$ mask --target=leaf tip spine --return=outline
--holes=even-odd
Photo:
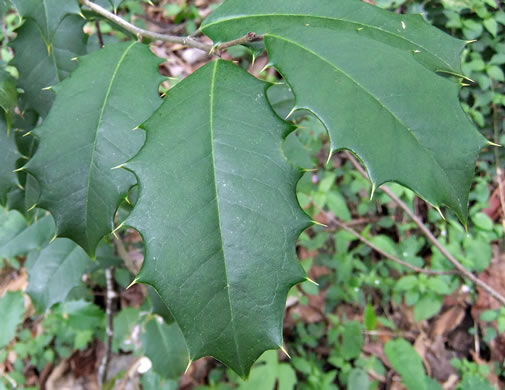
[[[279,348],[291,361],[291,357],[287,351],[284,346],[280,345]]]
[[[372,187],[370,197],[370,201],[372,201],[376,190],[376,184],[374,183],[372,183]]]
[[[433,207],[437,210],[437,211],[443,220],[446,221],[446,219],[441,210],[440,207],[436,206]]]
[[[293,113],[298,109],[295,105],[295,108],[294,106],[285,118],[285,120],[289,120],[287,119],[293,115]]]
[[[119,239],[116,233],[117,233],[117,231],[121,229],[124,225],[124,222],[123,222],[117,226],[111,233],[116,239]]]
[[[54,88],[51,86],[49,86],[41,89],[44,91],[51,90]]]
[[[311,221],[311,222],[316,225],[321,226],[325,228],[328,228],[328,225],[322,223],[314,220]]]
[[[25,169],[24,165],[23,167],[18,168],[12,171],[14,173],[20,172],[25,170]]]
[[[477,42],[477,40],[473,39],[475,40],[468,40],[464,41],[467,43],[465,44],[471,44]]]
[[[491,142],[493,141],[488,141],[488,145],[491,146],[499,147],[503,147],[503,145],[497,143]]]
[[[134,285],[138,283],[138,278],[135,278],[128,286],[126,289],[127,290]]]
[[[112,170],[120,169],[124,167],[124,166],[127,164],[123,163],[121,164],[120,164],[114,167],[110,168]]]
[[[191,365],[193,361],[190,359],[188,362],[187,366],[184,372],[184,375],[188,372]]]
[[[308,277],[306,277],[305,280],[306,281],[315,285],[318,287],[320,286],[317,282]]]
[[[22,137],[25,137],[32,134],[32,131],[30,131],[22,135]]]
[[[58,236],[57,235],[56,233],[51,239],[49,243],[50,244],[55,241]],[[36,206],[35,204],[34,206]]]

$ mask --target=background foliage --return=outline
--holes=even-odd
[[[214,361],[206,358],[193,364],[183,376],[188,360],[181,335],[156,293],[138,285],[127,289],[142,260],[140,239],[134,232],[123,229],[116,232],[120,238],[108,237],[99,245],[95,261],[69,240],[59,238],[54,241],[54,220],[39,209],[30,209],[38,191],[36,181],[20,173],[21,189],[11,182],[9,193],[0,193],[0,200],[16,210],[0,211],[0,255],[4,259],[0,273],[0,388],[58,388],[64,383],[78,388],[93,380],[104,346],[106,322],[105,301],[107,272],[113,272],[115,287],[113,357],[105,388],[138,382],[146,389],[234,389],[346,389],[354,390],[405,387],[409,390],[451,388],[461,390],[502,388],[504,379],[505,310],[484,293],[454,275],[420,274],[386,259],[333,222],[335,216],[358,231],[376,247],[415,266],[428,270],[452,270],[450,263],[420,234],[417,228],[381,190],[369,201],[370,183],[356,171],[344,153],[338,153],[326,164],[330,144],[323,126],[313,117],[300,114],[293,119],[298,128],[284,143],[284,152],[295,163],[308,169],[298,186],[298,198],[303,208],[324,226],[314,226],[301,235],[297,249],[303,266],[318,286],[308,281],[294,288],[290,293],[284,329],[285,346],[292,359],[273,351],[265,353],[252,371],[248,382]],[[0,148],[15,141],[21,154],[11,157],[1,152],[2,169],[19,167],[24,156],[30,157],[38,141],[28,133],[50,108],[40,104],[41,95],[53,92],[40,89],[65,78],[75,67],[71,58],[99,48],[95,22],[85,24],[78,15],[68,15],[58,29],[45,31],[45,40],[36,45],[35,20],[21,24],[19,16],[3,3],[0,83],[8,85],[9,96],[0,96],[0,106],[7,111],[18,87],[23,118],[9,113],[0,124],[11,130],[7,139],[1,139]],[[492,0],[401,1],[379,0],[376,5],[402,13],[421,13],[427,20],[456,37],[474,41],[464,51],[463,72],[473,81],[461,92],[464,109],[488,139],[504,144],[503,124],[505,44],[505,14],[502,4]],[[470,195],[470,225],[467,233],[451,212],[445,219],[403,187],[390,185],[395,194],[420,214],[455,257],[503,294],[503,226],[498,183],[502,180],[502,149],[483,149]],[[205,1],[185,2],[158,2],[152,7],[140,1],[103,2],[140,26],[163,29],[168,23],[181,25],[190,34],[216,4]],[[160,71],[171,78],[159,88],[162,94],[207,59],[192,51],[176,47],[153,47],[156,54],[167,59]],[[230,50],[244,68],[269,81],[278,81],[279,75],[267,67],[264,56],[254,59],[250,50],[239,47]],[[268,90],[273,107],[284,117],[288,113],[292,96],[285,87],[277,86]],[[106,21],[98,21],[105,43],[121,40],[125,34],[112,30]],[[48,79],[26,77],[36,63],[45,68]],[[125,201],[116,221],[122,221],[132,208]],[[58,36],[73,37],[68,51]],[[54,51],[46,51],[49,40]]]

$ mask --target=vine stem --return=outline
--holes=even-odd
[[[220,51],[233,46],[240,45],[256,41],[262,40],[263,36],[251,32],[242,37],[231,41],[220,43],[216,45],[211,43],[205,43],[198,40],[191,36],[181,36],[166,34],[162,34],[142,29],[128,22],[122,18],[89,0],[80,0],[81,4],[87,7],[96,13],[102,16],[126,30],[134,34],[140,38],[146,38],[180,44],[184,46],[199,49],[211,54],[220,55]]]
[[[486,292],[500,303],[505,306],[505,298],[498,292],[486,283],[482,281],[469,271],[444,247],[416,214],[399,198],[386,186],[381,186],[381,190],[389,196],[414,222],[429,241],[448,259],[462,277],[469,280]],[[356,159],[350,152],[346,151],[344,153],[346,157],[359,172],[366,178],[368,178],[367,172],[364,169]]]
[[[458,271],[443,271],[427,270],[413,265],[400,259],[397,257],[381,249],[374,244],[363,236],[358,232],[345,223],[336,218],[334,215],[323,210],[318,206],[317,206],[312,199],[312,204],[324,215],[327,220],[335,225],[339,228],[344,230],[348,232],[354,236],[366,245],[376,252],[380,254],[384,257],[398,264],[417,272],[422,273],[429,275],[443,275],[458,274]]]

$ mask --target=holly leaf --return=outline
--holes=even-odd
[[[17,214],[14,216],[9,216],[17,223],[15,224],[21,228],[15,230],[11,230],[8,240],[4,242],[0,242],[0,258],[7,258],[25,254],[33,250],[39,250],[46,246],[53,237],[55,228],[53,218],[48,215],[41,218],[27,227],[26,222],[22,223],[17,221],[24,218],[17,210],[11,210],[8,214]]]
[[[0,300],[0,312],[2,315],[2,321],[0,321],[0,348],[2,348],[8,344],[15,335],[16,327],[22,322],[25,309],[24,302],[24,297],[21,291],[16,291],[14,292],[7,292]]]
[[[473,126],[463,111],[458,100],[459,84],[441,74],[460,74],[460,54],[465,42],[453,38],[431,26],[418,15],[397,15],[355,0],[340,1],[337,8],[332,0],[314,2],[273,0],[246,1],[242,0],[228,0],[204,23],[202,31],[216,41],[240,36],[250,31],[266,34],[264,40],[270,60],[290,85],[296,98],[294,111],[303,109],[314,113],[326,127],[330,136],[331,150],[349,149],[365,163],[375,188],[386,182],[397,182],[413,190],[435,207],[445,205],[451,208],[465,225],[467,220],[468,195],[479,150],[488,143]],[[318,77],[307,77],[306,69],[311,69]]]
[[[139,153],[125,166],[137,174],[141,196],[126,223],[141,232],[146,246],[145,261],[136,281],[152,285],[158,292],[179,325],[187,341],[191,360],[210,354],[243,376],[247,376],[254,361],[267,349],[275,349],[282,345],[282,326],[285,303],[288,291],[293,285],[304,280],[306,276],[296,257],[295,242],[301,231],[311,224],[296,201],[295,188],[301,174],[289,164],[281,151],[282,140],[292,129],[274,113],[266,99],[267,84],[256,79],[230,62],[218,61],[204,66],[169,91],[163,104],[141,128],[146,130],[146,143]]]
[[[18,87],[24,90],[22,104],[23,111],[31,107],[42,116],[46,116],[54,100],[54,93],[49,88],[66,78],[77,66],[77,62],[72,60],[76,57],[86,53],[86,40],[83,31],[85,20],[78,16],[70,15],[64,19],[53,36],[51,50],[49,51],[37,25],[34,21],[28,20],[16,31],[17,37],[11,44],[16,54],[12,62],[19,72]]]
[[[171,379],[178,379],[184,372],[188,363],[188,354],[185,342],[182,334],[177,324],[173,323],[168,325],[155,317],[148,321],[142,334],[141,339],[146,355],[153,362],[153,370],[164,378]]]
[[[50,48],[55,33],[63,19],[70,14],[74,14],[79,15],[81,12],[77,0],[12,0],[12,2],[19,14],[24,18],[33,20],[35,22],[42,33],[48,48]]]
[[[15,106],[17,102],[17,91],[15,81],[11,75],[5,70],[0,68],[0,106],[6,113],[11,111]]]
[[[16,162],[21,157],[17,148],[14,137],[14,131],[8,131],[8,127],[6,122],[2,113],[0,113],[0,205],[5,205],[7,201],[7,195],[10,191],[18,186],[16,175],[13,171],[16,169]]]
[[[136,153],[144,141],[144,133],[131,131],[148,117],[159,104],[158,86],[162,79],[157,70],[160,60],[151,53],[148,46],[137,42],[127,42],[112,45],[79,59],[80,64],[71,77],[54,87],[56,99],[51,111],[41,126],[34,131],[40,138],[38,150],[24,168],[39,180],[41,194],[38,203],[39,207],[49,210],[55,218],[58,236],[72,239],[92,257],[100,240],[113,230],[113,218],[119,204],[136,181],[130,172],[113,168],[126,161]]]
[[[63,302],[71,290],[80,283],[82,276],[92,263],[88,256],[80,247],[70,240],[63,238],[58,238],[49,245],[40,251],[36,256],[28,272],[29,280],[27,291],[38,311],[44,311],[48,309],[56,303]]]

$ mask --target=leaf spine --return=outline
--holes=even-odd
[[[316,282],[315,281],[308,277],[305,278],[306,281],[315,285],[319,287],[320,285]]]
[[[109,169],[114,170],[122,168],[127,164],[123,163],[114,167],[113,167]]]
[[[128,290],[129,288],[138,283],[138,278],[135,278],[128,286],[126,289]]]
[[[314,220],[312,220],[312,223],[316,225],[321,226],[325,228],[328,228],[328,226],[324,224]]]
[[[488,140],[488,145],[498,147],[503,147],[503,145],[499,144],[489,141]]]
[[[372,187],[370,197],[370,201],[372,201],[376,190],[376,186],[375,183],[372,183]]]
[[[279,348],[290,360],[291,358],[291,357],[287,351],[284,346],[280,345],[282,346],[279,346]]]
[[[446,221],[446,219],[441,210],[440,207],[436,206],[434,207],[440,215],[443,220]]]
[[[113,234],[115,238],[118,238],[117,234],[116,236],[117,231],[123,227],[124,226],[124,222],[123,222],[115,228],[111,233],[112,234]]]
[[[192,363],[192,360],[190,359],[184,372],[184,375],[187,373]]]

